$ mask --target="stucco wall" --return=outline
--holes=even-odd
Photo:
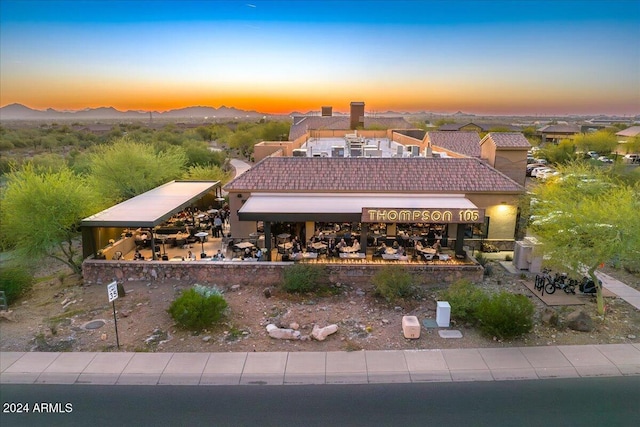
[[[283,270],[293,263],[275,262],[213,262],[197,261],[189,262],[133,261],[122,262],[93,260],[88,260],[83,263],[83,276],[85,285],[106,285],[114,280],[123,281],[143,281],[156,282],[179,281],[190,284],[214,284],[222,286],[235,285],[276,286],[283,282]],[[478,265],[455,266],[421,264],[416,266],[410,265],[405,266],[415,279],[415,283],[422,286],[437,286],[452,283],[460,279],[465,278],[473,282],[481,282],[483,277],[483,268]],[[327,264],[322,266],[325,276],[332,283],[339,283],[360,286],[370,285],[372,277],[385,265],[362,264],[358,265]]]

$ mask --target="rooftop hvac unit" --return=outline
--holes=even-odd
[[[404,151],[404,146],[400,145],[397,148],[397,156],[399,157],[403,157]]]
[[[419,149],[420,147],[416,145],[408,145],[407,147],[407,151],[409,151],[412,155],[414,157],[419,157],[420,151]]]
[[[345,148],[342,146],[332,146],[331,152],[331,156],[334,157],[344,157],[345,152]]]
[[[293,149],[292,152],[293,157],[306,157],[307,155],[307,150],[305,149]]]

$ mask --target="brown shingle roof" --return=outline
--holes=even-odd
[[[480,157],[481,153],[480,146],[480,138],[478,132],[468,131],[449,132],[447,131],[435,131],[431,132],[427,132],[426,138],[433,145],[451,151],[472,157]]]
[[[267,157],[224,187],[226,191],[291,192],[386,192],[409,193],[448,193],[499,192],[522,193],[524,188],[505,175],[478,159],[471,158],[333,158],[278,157]]]
[[[523,134],[518,132],[514,133],[509,133],[497,132],[487,134],[480,143],[481,146],[486,140],[492,140],[496,147],[501,148],[524,149],[528,149],[532,148],[530,144]]]

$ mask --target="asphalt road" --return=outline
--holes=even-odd
[[[640,419],[640,377],[635,377],[594,378],[491,382],[359,385],[244,386],[105,386],[81,385],[0,385],[0,398],[3,410],[0,414],[0,423],[3,427],[40,425],[53,426],[165,426],[207,425],[213,426],[501,426],[637,426]],[[19,404],[28,404],[29,413],[6,413],[17,410]],[[43,409],[58,412],[47,414]]]

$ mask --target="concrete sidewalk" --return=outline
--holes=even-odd
[[[603,345],[463,349],[336,352],[208,353],[80,353],[8,352],[0,353],[0,384],[108,384],[171,385],[249,385],[393,383],[514,380],[604,376],[640,375],[640,344],[611,344]]]

